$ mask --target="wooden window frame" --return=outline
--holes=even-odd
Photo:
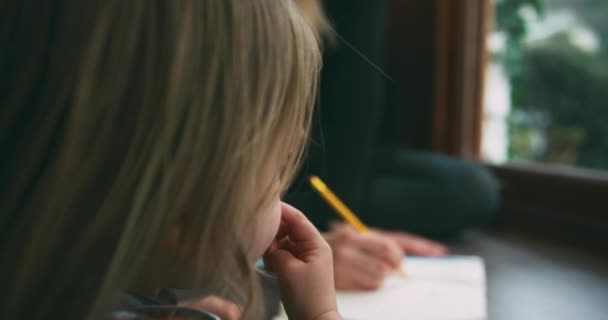
[[[432,151],[468,158],[478,158],[480,154],[485,67],[488,57],[486,46],[487,36],[491,26],[491,9],[489,0],[448,1],[443,0],[436,0],[435,36],[435,52]]]
[[[608,172],[597,171],[571,167],[543,164],[511,164],[499,166],[488,165],[502,182],[501,186],[503,202],[501,219],[504,225],[523,227],[556,237],[603,248],[608,244]]]

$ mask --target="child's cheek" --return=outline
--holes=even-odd
[[[257,219],[254,243],[253,253],[252,259],[256,259],[262,256],[263,254],[270,245],[277,233],[281,219],[281,201],[278,199],[273,202],[271,209],[267,212],[261,213],[259,218]]]

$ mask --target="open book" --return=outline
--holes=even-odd
[[[371,292],[338,292],[338,308],[344,319],[368,320],[376,319],[393,320],[409,319],[414,320],[480,320],[487,319],[485,273],[482,258],[471,256],[449,256],[440,258],[408,257],[404,265],[408,275],[405,279],[396,273],[388,277],[383,285],[379,290]]]

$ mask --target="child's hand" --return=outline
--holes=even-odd
[[[268,271],[276,273],[279,278],[281,295],[287,313],[290,319],[303,320],[340,319],[337,309],[333,275],[333,262],[331,249],[314,226],[301,212],[289,205],[281,203],[282,220],[276,237],[264,256],[265,265]]]

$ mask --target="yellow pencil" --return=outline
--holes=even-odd
[[[348,223],[358,232],[362,234],[368,233],[369,229],[363,223],[327,186],[319,177],[313,175],[308,178],[309,182],[313,188],[335,211]],[[408,275],[402,266],[399,270],[400,274],[404,277]]]

